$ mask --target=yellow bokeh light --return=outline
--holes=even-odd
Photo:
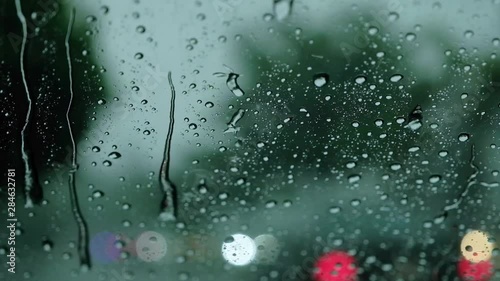
[[[460,248],[463,257],[468,260],[475,263],[491,260],[493,250],[495,246],[493,242],[491,241],[490,236],[486,233],[478,230],[474,230],[466,234],[462,239]]]

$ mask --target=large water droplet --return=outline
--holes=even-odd
[[[389,21],[393,22],[399,19],[399,14],[395,12],[390,12],[388,17]]]
[[[406,36],[406,40],[412,42],[410,41],[414,41],[416,38],[416,34],[412,33],[407,33]]]
[[[358,199],[354,199],[352,200],[351,200],[350,204],[352,205],[350,206],[356,207],[360,205],[361,203],[362,202]]]
[[[329,75],[325,73],[318,73],[313,76],[313,78],[315,86],[319,88],[322,87],[328,83],[329,79]]]
[[[395,74],[391,76],[390,79],[391,82],[399,82],[403,77],[404,76],[399,74]]]
[[[380,30],[376,27],[373,26],[369,28],[368,31],[369,35],[374,35],[378,33],[379,31]]]
[[[291,13],[292,8],[293,0],[274,0],[274,13],[279,21],[281,21],[287,18]]]
[[[239,76],[239,74],[234,73],[230,73],[226,82],[226,85],[235,96],[240,97],[244,95],[245,94],[238,84],[237,79]]]
[[[121,157],[121,154],[117,152],[112,152],[107,156],[112,159],[117,159]]]
[[[337,206],[334,206],[330,208],[329,211],[331,214],[336,214],[340,212],[341,210],[341,208]]]
[[[409,121],[407,125],[405,126],[413,131],[415,131],[419,129],[422,125],[421,119],[422,121],[423,117],[423,113],[422,109],[420,105],[417,105],[412,111],[409,115]]]
[[[94,198],[100,198],[105,195],[104,194],[102,191],[101,191],[97,190],[93,192],[92,195]]]
[[[139,33],[144,33],[146,29],[145,28],[144,26],[140,25],[138,27],[137,25],[136,31]]]
[[[44,251],[49,252],[52,250],[53,246],[53,242],[49,240],[46,240],[42,242],[42,246]]]
[[[228,125],[227,129],[223,132],[226,133],[235,132],[239,131],[240,128],[236,126],[237,122],[239,122],[243,117],[245,113],[246,112],[242,109],[238,109],[238,111],[234,113],[231,119],[227,125]]]
[[[470,135],[466,133],[462,133],[458,136],[458,140],[461,142],[466,142],[468,139],[469,141]]]
[[[473,37],[474,36],[474,32],[470,30],[466,30],[464,34],[465,38],[469,39]]]
[[[352,175],[348,177],[348,179],[349,183],[353,183],[358,182],[361,178],[361,176],[359,175]]]
[[[365,83],[367,79],[366,76],[365,76],[359,75],[361,76],[357,76],[355,79],[355,82],[360,85],[364,84]]]
[[[431,175],[429,178],[429,182],[432,183],[436,183],[440,181],[441,180],[441,176],[439,175]]]

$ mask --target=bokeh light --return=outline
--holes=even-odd
[[[273,264],[276,260],[279,255],[280,251],[280,247],[279,242],[273,235],[269,234],[264,234],[257,236],[254,240],[257,249],[255,258],[255,262],[261,264]]]
[[[95,234],[90,241],[90,253],[93,261],[103,264],[107,264],[111,263],[120,259],[121,250],[116,246],[118,241],[119,241],[116,234],[109,232],[100,232]]]
[[[493,250],[495,246],[490,237],[487,233],[478,230],[474,230],[466,234],[462,239],[460,247],[462,256],[467,260],[476,263],[484,261],[489,261],[492,256]]]
[[[254,259],[256,254],[256,245],[253,239],[246,235],[242,234],[233,234],[225,239],[222,246],[222,255],[225,260],[231,264],[239,266],[249,265]]]
[[[160,233],[152,231],[143,232],[137,239],[135,243],[137,256],[142,260],[146,262],[153,262],[161,260],[165,256],[167,252],[167,243],[164,237]]]

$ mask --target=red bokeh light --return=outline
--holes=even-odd
[[[317,281],[357,281],[357,270],[354,257],[351,256],[344,252],[340,251],[334,251],[329,253],[328,253],[319,258],[315,265],[314,279]]]
[[[488,260],[476,263],[474,263],[462,257],[459,261],[457,267],[458,274],[462,281],[488,281],[492,276],[494,272],[492,262]]]

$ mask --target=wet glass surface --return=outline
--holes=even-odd
[[[0,280],[257,280],[261,281],[284,280],[346,281],[351,280],[500,280],[500,252],[495,241],[500,238],[500,66],[497,54],[500,49],[500,1],[431,1],[169,0],[111,0],[89,1],[51,0],[1,0],[0,5],[0,109],[2,177],[0,199]]]

